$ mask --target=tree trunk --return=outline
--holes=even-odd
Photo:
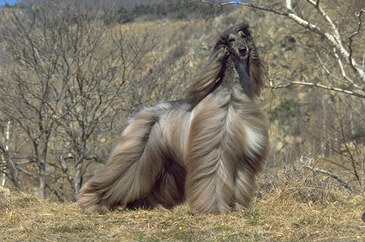
[[[23,189],[23,187],[18,174],[18,171],[12,159],[11,154],[7,151],[5,151],[4,157],[6,164],[7,169],[8,169],[10,174],[10,178],[11,180],[18,189],[22,191]]]
[[[46,175],[46,166],[44,157],[41,157],[38,163],[39,171],[39,178],[38,176],[39,182],[39,195],[41,198],[45,198],[46,196],[46,189],[45,191],[46,185],[45,177]]]
[[[84,149],[82,149],[79,154],[77,154],[75,162],[75,168],[74,183],[73,182],[74,188],[74,201],[76,201],[78,197],[79,191],[82,185],[82,167],[84,160],[84,154],[83,156]]]
[[[10,155],[9,152],[8,153],[9,148],[8,146],[10,135],[10,129],[11,121],[8,121],[7,123],[5,137],[4,143],[6,144],[0,144],[3,146],[1,147],[4,153],[4,157],[4,163],[9,170],[11,168],[7,166],[9,165],[7,160],[12,158],[9,156],[6,158],[5,156],[9,155]],[[3,187],[5,186],[6,178],[6,174],[4,171],[2,180],[1,185]]]
[[[39,183],[39,195],[41,198],[45,198],[46,196],[46,162],[48,145],[46,141],[40,140],[41,144],[39,144],[37,145],[38,151],[38,161],[39,175],[38,179]]]
[[[323,95],[321,100],[323,113],[322,120],[322,128],[321,145],[321,151],[323,159],[325,156],[326,158],[327,150],[327,124],[326,126],[327,114],[325,96],[324,97]]]

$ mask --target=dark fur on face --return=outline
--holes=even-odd
[[[139,207],[152,208],[160,205],[169,208],[186,201],[192,213],[224,213],[237,209],[247,209],[256,189],[256,176],[264,168],[268,146],[268,135],[264,117],[254,101],[254,96],[258,94],[262,85],[262,66],[247,24],[243,23],[224,31],[218,39],[205,69],[189,89],[186,100],[178,102],[163,102],[139,112],[131,121],[122,134],[120,142],[116,146],[104,168],[97,172],[81,189],[78,202],[83,212],[88,213],[97,212],[101,213],[114,209],[119,206],[133,208]]]

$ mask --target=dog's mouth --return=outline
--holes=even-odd
[[[240,47],[238,50],[238,51],[241,57],[242,56],[246,56],[248,52],[248,48],[246,47]]]

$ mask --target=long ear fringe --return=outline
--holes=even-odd
[[[250,70],[249,70],[251,78],[252,78],[253,86],[253,91],[255,95],[259,95],[262,88],[264,84],[264,78],[265,68],[260,58],[255,44],[252,38],[250,38],[249,45],[250,53],[249,64]],[[249,33],[249,30],[247,26],[247,30]]]
[[[192,85],[191,85],[187,94],[187,100],[190,104],[194,106],[198,103],[220,84],[220,82],[223,78],[226,67],[226,63],[228,59],[228,51],[222,46],[219,48],[215,48],[211,57],[206,66],[201,74]]]
[[[259,95],[264,83],[263,81],[263,77],[262,73],[264,72],[264,67],[262,63],[259,59],[255,59],[251,58],[250,61],[250,75],[252,79],[253,83],[253,91],[255,95]]]

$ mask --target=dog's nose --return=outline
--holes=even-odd
[[[238,49],[240,54],[243,55],[247,53],[247,48],[245,47],[241,47]]]

